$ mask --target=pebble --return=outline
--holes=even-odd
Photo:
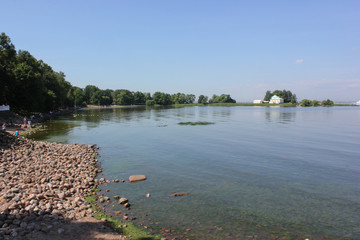
[[[94,180],[99,170],[96,159],[95,148],[87,145],[75,144],[71,145],[46,142],[40,142],[34,141],[18,136],[14,136],[5,132],[0,132],[0,208],[1,224],[0,229],[6,238],[18,238],[23,235],[35,230],[46,232],[50,231],[54,227],[50,222],[76,218],[84,216],[91,216],[93,212],[84,197],[88,193],[99,183]],[[103,178],[98,182],[107,182]],[[58,229],[60,235],[64,230]]]

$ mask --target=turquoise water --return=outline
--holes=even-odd
[[[102,188],[106,196],[120,195],[128,198],[133,206],[129,215],[135,215],[140,226],[145,225],[149,231],[161,232],[165,229],[171,229],[171,233],[183,239],[245,239],[251,236],[260,239],[360,239],[360,107],[300,108],[268,107],[205,107],[168,108],[156,109],[142,107],[86,109],[64,119],[49,122],[47,131],[34,135],[35,139],[68,143],[98,144],[103,175],[107,179],[126,179],[133,174],[145,174],[149,179],[135,184],[121,183],[112,183]],[[202,121],[215,122],[215,125],[179,126],[177,122]],[[168,196],[175,192],[190,192],[188,196],[174,198]],[[124,210],[116,204],[107,211]],[[152,194],[150,198],[144,197],[148,193]]]

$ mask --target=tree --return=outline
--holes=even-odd
[[[320,104],[321,103],[317,100],[312,100],[312,101],[311,105],[314,106],[319,106]]]
[[[334,105],[334,102],[332,100],[328,99],[327,100],[323,100],[321,103],[322,106],[330,106]]]
[[[186,95],[183,93],[179,93],[171,95],[171,99],[173,104],[182,104],[186,103]]]
[[[291,101],[290,101],[292,104],[296,104],[297,103],[297,99],[296,94],[293,94],[291,98]]]
[[[269,91],[266,91],[264,98],[264,101],[270,101],[270,100],[272,96],[272,95],[271,91],[267,90]]]
[[[99,104],[100,102],[101,93],[100,95],[99,92],[101,91],[98,87],[91,85],[87,85],[84,90],[85,100],[87,104]]]
[[[208,97],[203,95],[200,95],[198,99],[198,103],[207,104],[208,102]]]
[[[133,93],[134,104],[137,105],[144,105],[146,101],[145,94],[141,92],[137,91],[138,92]]]
[[[236,101],[230,97],[231,96],[227,94],[223,94],[219,96],[218,96],[214,94],[212,98],[209,101],[209,103],[236,103]]]
[[[172,103],[172,99],[170,94],[159,92],[155,92],[153,95],[153,99],[155,104],[162,105],[171,105]]]
[[[303,99],[300,103],[301,106],[306,107],[311,106],[312,105],[312,101],[307,99]]]
[[[85,106],[86,104],[84,91],[80,88],[76,87],[73,87],[73,89],[74,103],[75,106]]]
[[[275,95],[277,95],[279,97],[283,98],[285,104],[290,102],[295,103],[297,102],[296,95],[291,92],[292,91],[287,90],[283,89],[285,90],[275,90],[275,91],[271,93],[272,92],[268,90],[265,95],[264,100],[265,101],[270,101],[271,97]],[[294,99],[293,96],[293,95],[295,95]]]
[[[132,105],[134,102],[134,97],[132,92],[128,90],[122,89],[120,90],[115,90],[113,94],[114,103],[118,105]]]
[[[185,103],[190,104],[194,103],[194,102],[196,98],[197,97],[193,94],[187,94],[185,97]]]
[[[1,33],[0,38],[0,77],[1,81],[0,92],[0,105],[6,104],[10,104],[12,96],[15,90],[15,83],[13,74],[13,70],[16,63],[16,52],[15,48],[10,39],[5,33]]]
[[[212,97],[209,101],[209,103],[219,103],[219,96],[218,96],[215,94],[214,93]]]

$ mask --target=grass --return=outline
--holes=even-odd
[[[110,216],[105,214],[105,212],[101,211],[99,207],[97,205],[97,197],[91,194],[85,197],[85,198],[91,206],[95,213],[94,214],[94,218],[99,219],[106,219],[109,226],[111,227],[118,232],[123,234],[133,240],[159,240],[163,237],[160,235],[151,235],[144,230],[141,229],[131,222],[123,222]],[[93,192],[97,192],[101,189],[93,189]]]
[[[192,125],[190,126],[199,125],[205,125],[216,124],[212,122],[181,122],[177,124],[182,125]]]

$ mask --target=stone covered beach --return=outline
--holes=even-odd
[[[46,142],[38,142],[4,132],[0,132],[0,239],[126,239],[121,235],[105,225],[103,221],[93,218],[93,211],[90,204],[84,198],[97,184],[95,177],[100,170],[97,164],[95,146],[75,144],[71,145]]]

